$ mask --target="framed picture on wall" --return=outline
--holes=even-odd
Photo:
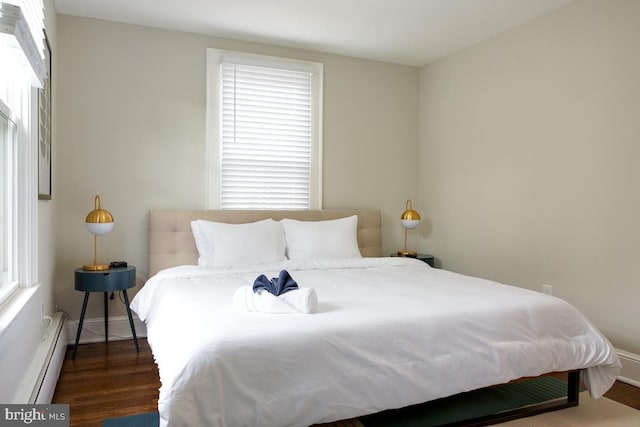
[[[39,90],[38,103],[38,186],[38,200],[51,200],[52,195],[51,176],[52,145],[51,140],[51,128],[52,124],[51,111],[52,100],[51,77],[51,48],[45,31],[45,65],[47,70],[47,74],[43,84],[43,88]]]

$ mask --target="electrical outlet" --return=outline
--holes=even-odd
[[[542,287],[542,292],[545,294],[549,295],[553,295],[552,286],[553,285],[543,284]]]

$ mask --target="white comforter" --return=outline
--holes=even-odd
[[[162,426],[302,426],[354,417],[391,408],[402,407],[522,377],[586,367],[583,378],[593,398],[601,396],[612,384],[621,366],[611,343],[576,309],[561,299],[540,293],[435,269],[410,258],[366,258],[350,260],[296,261],[231,269],[210,269],[188,265],[164,270],[149,280],[130,305],[147,326],[148,339],[159,368],[161,383],[159,406]],[[250,285],[260,273],[274,278],[281,269],[287,269],[301,287],[315,288],[319,301],[317,314],[268,314],[236,311],[232,303],[232,293],[241,286]]]

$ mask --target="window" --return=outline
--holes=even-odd
[[[208,49],[208,81],[207,136],[209,179],[209,205],[212,209],[319,209],[321,205],[321,138],[322,64]]]
[[[46,73],[42,56],[43,34],[42,0],[11,0],[20,6],[0,1],[0,56],[2,63],[0,70],[0,280],[0,310],[19,287],[27,287],[37,283],[37,138],[38,134],[37,111],[37,88],[42,82]]]
[[[13,173],[15,162],[15,125],[9,118],[8,108],[0,103],[0,302],[17,287],[15,272],[15,264],[9,254],[15,252],[15,237],[12,217],[13,213],[10,207],[14,205],[12,198],[14,191]]]

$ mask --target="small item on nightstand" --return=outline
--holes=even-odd
[[[127,262],[125,261],[114,261],[110,263],[110,267],[113,268],[122,268],[127,267]]]

